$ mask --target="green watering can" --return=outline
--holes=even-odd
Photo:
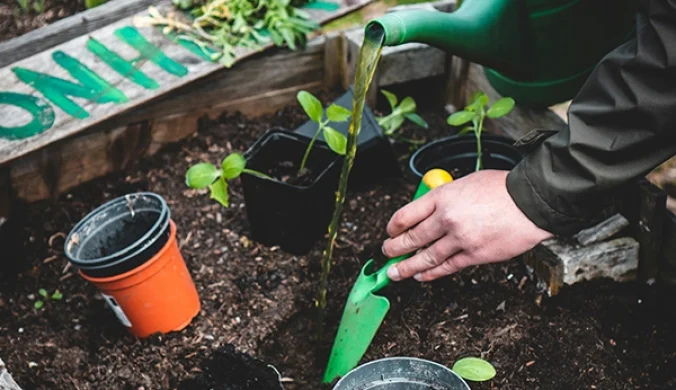
[[[412,42],[424,43],[483,66],[488,80],[499,94],[511,97],[520,105],[535,107],[547,107],[573,98],[598,62],[610,51],[633,37],[638,0],[464,0],[455,11],[412,10],[394,11],[368,22],[366,28],[382,28],[385,34],[384,43],[387,47]]]
[[[329,383],[339,376],[345,375],[357,365],[367,349],[386,315],[389,310],[390,304],[388,298],[375,294],[390,283],[387,273],[388,267],[410,256],[405,255],[390,260],[378,270],[373,271],[374,260],[370,259],[363,267],[348,297],[323,379],[323,383]],[[424,175],[414,196],[414,200],[422,196],[434,188],[452,181],[451,175],[443,169],[432,169]]]

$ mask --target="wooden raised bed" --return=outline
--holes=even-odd
[[[102,175],[131,169],[131,164],[196,133],[199,119],[237,110],[250,117],[273,113],[283,106],[294,105],[297,90],[343,89],[353,82],[354,64],[361,40],[360,29],[315,36],[304,50],[275,49],[244,59],[229,70],[205,62],[153,33],[151,41],[188,68],[189,73],[181,79],[145,63],[140,67],[166,85],[150,96],[113,73],[105,73],[136,93],[137,100],[110,110],[85,102],[92,111],[88,120],[61,122],[63,133],[44,132],[42,137],[4,147],[0,175],[0,240],[13,204],[53,199]],[[142,360],[137,377],[161,371],[184,374],[199,372],[196,361],[224,342],[237,344],[247,352],[257,352],[269,360],[300,369],[287,375],[300,377],[307,366],[284,353],[310,350],[313,346],[304,327],[307,303],[302,298],[309,282],[301,279],[311,272],[318,256],[292,257],[252,243],[241,231],[241,216],[235,211],[199,199],[190,204],[172,203],[182,227],[181,245],[195,272],[209,312],[184,333],[149,342],[131,342],[115,324],[99,324],[93,317],[109,314],[75,278],[56,261],[50,244],[45,257],[33,262],[46,269],[42,281],[63,283],[72,292],[64,306],[82,317],[75,327],[65,338],[56,340],[53,363],[59,370],[69,358],[79,359],[87,347],[102,360],[87,366],[102,384],[96,364],[104,366],[109,355],[119,367],[128,369]],[[489,354],[498,349],[502,365],[513,371],[500,371],[501,381],[520,380],[531,384],[532,372],[540,372],[538,387],[551,388],[543,378],[564,373],[571,388],[604,382],[603,374],[597,383],[585,364],[608,358],[596,370],[620,382],[613,348],[590,350],[590,359],[575,351],[574,343],[615,345],[605,332],[593,330],[574,302],[568,304],[566,318],[560,322],[531,308],[535,287],[528,286],[530,277],[514,264],[507,264],[504,271],[495,266],[489,274],[469,273],[454,276],[449,285],[398,291],[383,339],[371,358],[387,353],[412,353],[401,345],[412,344],[448,364],[457,352]],[[523,257],[546,283],[545,288],[550,295],[560,294],[563,286],[594,278],[609,277],[620,280],[655,277],[654,254],[660,252],[659,225],[662,202],[659,192],[642,184],[630,201],[626,218],[617,216],[568,240],[549,240]],[[483,76],[480,68],[427,45],[411,44],[385,49],[368,101],[374,107],[379,88],[412,85],[434,78],[435,94],[444,96],[442,104],[461,108],[478,88],[485,91],[494,99],[499,97]],[[552,111],[517,108],[511,115],[489,123],[487,130],[517,138],[531,128],[562,128],[566,123]],[[338,313],[359,262],[354,259],[366,249],[360,240],[377,241],[374,231],[345,236],[342,263],[335,268],[333,313]],[[348,203],[346,222],[376,225],[368,216],[380,218],[410,196],[409,190],[399,188],[395,196],[385,190],[358,195],[373,198],[366,211]],[[12,352],[11,371],[26,377],[42,375],[53,367],[39,366],[34,372],[25,369],[22,355]],[[31,351],[50,350],[52,333],[35,335],[36,329],[17,330],[1,323],[15,339],[18,333],[46,341]],[[48,58],[41,66],[52,64],[49,52],[84,40],[84,36],[60,43],[34,58]],[[452,10],[454,1],[415,6]],[[64,323],[58,313],[49,312],[42,323]],[[560,356],[578,358],[583,359],[561,367]],[[304,382],[284,378],[290,388],[303,388]],[[159,356],[170,349],[180,349],[182,356]],[[87,54],[81,61],[90,60],[96,70],[104,67]],[[610,293],[598,306],[618,301]],[[474,289],[476,283],[486,283],[491,291]],[[127,47],[119,47],[120,53],[134,57]],[[596,290],[581,286],[583,297]],[[35,241],[60,240],[58,234]],[[253,272],[239,270],[241,264],[252,266]],[[62,221],[51,229],[64,229],[67,224]],[[73,383],[96,381],[74,377]],[[217,263],[226,253],[229,264]],[[97,38],[101,28],[87,31]],[[650,350],[642,345],[630,351]],[[90,327],[88,337],[79,333]],[[24,57],[19,63],[28,63],[31,57]],[[26,305],[25,296],[15,300]]]
[[[174,67],[169,73],[149,61],[141,63],[139,70],[155,78],[161,87],[153,90],[141,88],[110,68],[85,49],[87,41],[91,36],[128,59],[139,54],[114,36],[115,30],[131,28],[133,15],[144,14],[148,3],[120,0],[71,17],[0,45],[4,67],[0,72],[0,92],[15,92],[39,97],[31,87],[17,80],[13,68],[25,68],[68,79],[66,70],[54,66],[53,56],[58,50],[71,54],[129,97],[129,102],[99,104],[80,98],[83,118],[75,118],[54,107],[55,120],[49,129],[35,136],[16,139],[0,138],[0,223],[8,218],[12,199],[28,202],[51,198],[87,181],[124,168],[140,158],[154,154],[164,146],[194,134],[200,117],[227,111],[240,111],[246,115],[254,116],[272,112],[295,101],[295,94],[300,89],[315,91],[323,88],[348,87],[353,81],[355,63],[363,35],[361,28],[313,37],[305,49],[295,52],[284,49],[273,49],[251,58],[255,53],[243,52],[241,60],[231,70],[203,59],[165,37],[155,29],[139,27],[138,32],[172,59]],[[368,105],[375,106],[380,88],[432,78],[442,79],[441,94],[452,107],[462,107],[475,90],[485,90],[493,99],[499,96],[484,77],[480,66],[468,63],[427,45],[412,43],[384,49],[383,56],[368,97]],[[590,248],[588,253],[559,242],[544,244],[525,257],[549,280],[551,294],[555,294],[563,284],[587,278],[587,272],[567,270],[567,258],[574,249],[576,262],[595,261],[598,247]],[[517,107],[513,114],[487,124],[487,131],[518,138],[533,128],[561,129],[566,123],[551,110],[535,110]],[[641,257],[646,265],[659,258],[660,248],[659,231],[646,232],[635,227],[639,220],[635,217],[631,239],[607,242],[626,260],[621,267],[638,268],[637,247],[641,241]],[[648,191],[642,191],[646,218],[663,218],[665,199]],[[5,126],[16,126],[31,120],[27,112],[0,105],[0,114]],[[364,6],[369,0],[345,6],[335,13],[314,12],[317,19],[325,22]],[[454,9],[455,1],[441,1],[398,8],[424,8],[450,12]],[[617,275],[613,268],[589,273],[595,277]],[[657,265],[651,265],[652,272],[642,272],[644,280],[654,278]],[[169,7],[169,2],[163,1],[159,7]],[[653,202],[645,197],[652,193]],[[627,278],[625,271],[618,280]],[[566,277],[572,271],[578,276]]]

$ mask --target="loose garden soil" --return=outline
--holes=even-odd
[[[0,42],[19,36],[64,18],[85,10],[84,0],[45,0],[43,12],[36,12],[33,8],[34,0],[27,1],[29,9],[23,11],[16,0],[0,0]]]
[[[231,183],[231,207],[225,209],[203,192],[185,188],[184,173],[192,163],[203,161],[218,163],[229,151],[243,151],[270,127],[296,128],[306,120],[299,108],[293,107],[263,118],[248,119],[233,113],[203,122],[199,133],[123,171],[86,184],[51,201],[28,205],[14,205],[10,235],[2,244],[2,279],[0,286],[0,355],[17,381],[24,389],[273,389],[279,372],[285,389],[317,389],[346,297],[359,269],[382,242],[387,221],[397,209],[408,202],[418,182],[407,170],[407,155],[400,160],[404,177],[349,191],[330,280],[327,338],[320,342],[314,340],[313,294],[320,271],[319,261],[326,242],[320,241],[306,256],[292,256],[275,247],[265,247],[251,240],[239,182]],[[498,374],[491,382],[469,383],[473,389],[676,389],[676,337],[669,335],[676,327],[672,295],[654,286],[597,281],[566,287],[557,298],[543,296],[537,282],[518,259],[507,263],[474,268],[432,283],[401,282],[387,288],[393,306],[364,361],[390,356],[417,356],[450,366],[463,356],[481,356],[494,364]],[[178,240],[201,297],[202,312],[183,332],[139,340],[129,335],[91,285],[70,270],[62,251],[65,235],[80,218],[107,200],[135,191],[153,191],[166,198],[178,229]],[[433,139],[449,134],[442,110],[421,113],[431,125],[429,132],[407,125],[402,132],[411,138],[426,134]],[[43,310],[34,310],[33,304],[39,288],[63,291],[64,300],[47,302]],[[339,93],[320,95],[326,105]]]

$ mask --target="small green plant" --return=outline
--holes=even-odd
[[[344,135],[328,125],[331,122],[337,123],[347,121],[351,115],[351,111],[345,108],[335,104],[331,104],[325,111],[326,119],[324,119],[324,110],[320,101],[313,95],[306,91],[302,90],[297,93],[297,99],[308,117],[313,121],[318,124],[318,129],[308,145],[304,154],[299,170],[299,174],[303,172],[310,152],[320,134],[323,134],[327,144],[334,152],[340,155],[345,155],[346,151],[347,139]]]
[[[401,128],[406,119],[426,129],[429,127],[426,121],[416,113],[417,107],[415,100],[409,96],[405,97],[400,103],[396,95],[386,90],[381,90],[381,92],[386,98],[391,108],[390,114],[376,118],[378,123],[383,129],[385,135],[390,136],[394,136],[397,131]]]
[[[229,207],[228,181],[239,177],[242,173],[246,173],[269,179],[270,177],[262,173],[246,168],[246,160],[240,153],[232,153],[222,160],[220,169],[211,163],[205,162],[196,164],[190,167],[186,173],[185,181],[187,186],[194,189],[199,189],[210,188],[210,198],[217,201],[225,207]]]
[[[33,4],[33,9],[34,9],[36,13],[40,14],[44,11],[45,5],[45,0],[35,0]]]
[[[29,11],[29,0],[17,0],[17,3],[22,11],[25,13]]]
[[[94,8],[98,6],[107,2],[109,0],[85,0],[85,7],[88,9]]]
[[[453,371],[464,379],[476,382],[487,381],[496,376],[496,369],[488,362],[482,359],[474,357],[467,357],[459,360],[453,365],[452,370]]]
[[[38,290],[38,294],[43,298],[35,301],[34,306],[35,309],[39,310],[43,308],[46,301],[53,300],[61,300],[63,297],[62,293],[58,290],[57,290],[50,296],[46,290],[42,288]]]
[[[460,135],[473,131],[475,135],[477,143],[477,158],[475,171],[482,169],[482,153],[481,136],[483,129],[485,118],[498,118],[507,115],[515,107],[515,101],[511,98],[505,97],[498,100],[491,106],[489,106],[489,98],[484,92],[478,91],[472,97],[469,104],[462,110],[454,113],[447,118],[447,124],[454,126],[461,126],[471,122],[471,125],[465,127],[457,134]]]

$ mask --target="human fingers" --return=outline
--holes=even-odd
[[[446,237],[442,237],[431,245],[420,251],[415,255],[407,259],[393,265],[388,269],[388,277],[394,281],[398,281],[409,278],[415,275],[434,268],[441,264],[445,260],[461,250],[460,244],[455,240]]]
[[[395,237],[385,240],[382,247],[382,251],[387,257],[392,258],[413,252],[432,243],[444,235],[444,231],[438,217],[437,219],[434,214],[433,214],[412,228],[405,231]]]
[[[414,279],[421,282],[429,282],[454,273],[458,272],[472,264],[472,258],[465,252],[459,252],[451,256],[437,266],[414,275]]]
[[[416,225],[427,218],[434,213],[436,207],[434,199],[431,192],[430,192],[404,206],[394,213],[389,222],[386,229],[389,236],[394,237]]]

